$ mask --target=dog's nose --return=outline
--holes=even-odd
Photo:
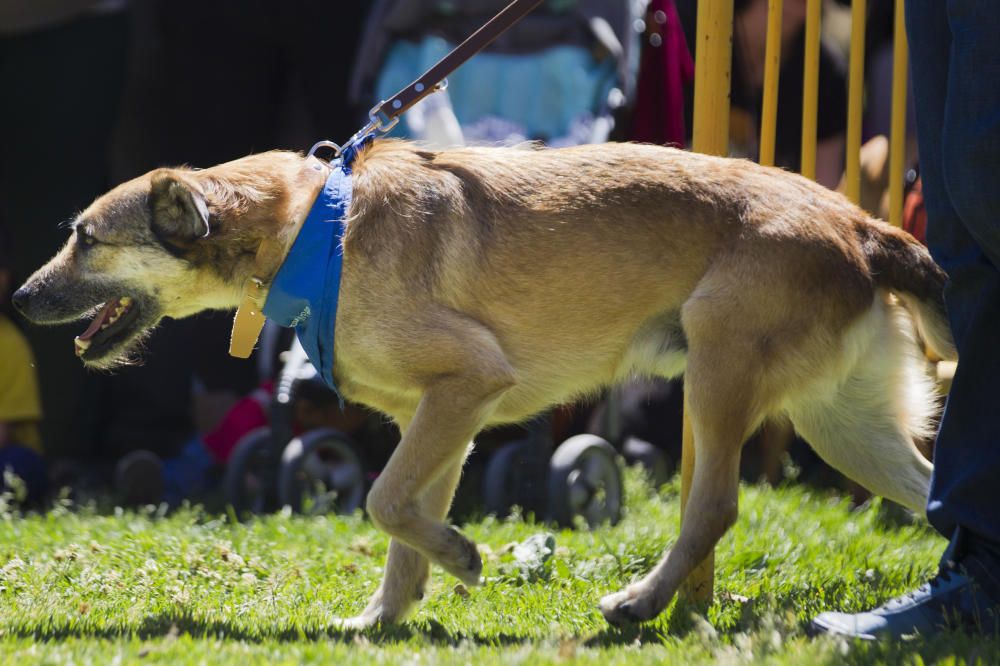
[[[24,314],[28,304],[29,299],[29,295],[26,289],[22,288],[14,292],[11,299],[12,305],[20,312]]]

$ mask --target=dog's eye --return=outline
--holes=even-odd
[[[78,241],[79,243],[89,247],[95,245],[97,242],[96,238],[82,229],[77,229]]]

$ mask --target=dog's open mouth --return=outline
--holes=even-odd
[[[132,325],[138,318],[139,310],[134,299],[127,297],[122,297],[105,302],[87,329],[82,334],[75,338],[75,354],[85,360],[97,359],[102,357],[118,343],[130,336]]]

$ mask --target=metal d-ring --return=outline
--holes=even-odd
[[[326,140],[321,140],[312,146],[308,153],[309,158],[310,157],[314,156],[317,151],[323,148],[328,148],[334,151],[333,160],[338,158],[343,154],[343,149],[336,143]]]

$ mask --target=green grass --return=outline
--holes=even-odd
[[[465,595],[451,578],[435,570],[425,601],[407,624],[356,635],[330,630],[329,618],[357,613],[378,582],[388,540],[361,517],[337,518],[271,515],[240,524],[193,508],[163,516],[151,511],[99,515],[91,510],[58,508],[45,515],[18,517],[0,511],[0,663],[207,663],[466,664],[594,663],[603,664],[755,662],[784,664],[847,663],[1000,663],[1000,642],[955,634],[887,646],[805,638],[804,623],[820,609],[863,609],[920,584],[932,572],[944,543],[924,525],[892,525],[883,520],[877,504],[852,512],[846,500],[798,486],[775,489],[747,485],[741,491],[741,519],[717,548],[716,600],[706,611],[675,604],[654,623],[620,631],[606,627],[595,601],[646,571],[676,537],[679,518],[677,484],[654,491],[633,471],[628,476],[628,510],[621,524],[592,531],[558,531],[556,554],[541,568],[518,563],[509,545],[552,528],[520,517],[499,521],[489,517],[462,528],[481,545],[485,562],[486,585]]]

